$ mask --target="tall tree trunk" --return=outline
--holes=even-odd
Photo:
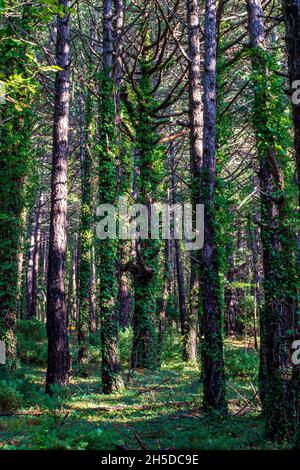
[[[160,176],[159,166],[162,160],[162,153],[159,145],[156,126],[153,118],[154,100],[154,70],[152,61],[151,42],[151,35],[145,25],[144,30],[144,41],[141,55],[139,59],[140,75],[138,98],[136,136],[138,152],[136,153],[139,175],[135,174],[136,182],[133,195],[138,198],[138,203],[144,205],[148,212],[148,227],[151,227],[152,205],[156,200],[156,194]],[[158,257],[160,250],[160,241],[151,238],[150,229],[148,239],[138,239],[136,245],[136,255],[137,261],[134,272],[134,293],[135,297],[133,322],[134,330],[131,367],[155,369],[157,365],[157,332],[156,327],[157,305],[157,293],[160,288],[158,274]]]
[[[114,64],[114,78],[116,87],[115,98],[115,117],[117,137],[118,153],[118,182],[120,194],[122,194],[128,189],[125,185],[126,178],[123,174],[124,167],[123,156],[126,152],[121,146],[121,119],[120,112],[121,92],[122,70],[123,66],[122,61],[123,44],[122,39],[124,24],[124,19],[125,13],[123,0],[114,0],[115,12],[114,35],[114,49],[115,53]],[[119,321],[123,328],[129,326],[131,306],[130,283],[130,273],[124,271],[121,267],[128,262],[128,260],[130,245],[127,240],[120,240],[119,255]]]
[[[91,252],[91,266],[90,287],[90,333],[95,333],[97,328],[97,317],[96,312],[97,308],[96,293],[96,273],[95,256],[95,252],[94,247],[92,247]]]
[[[286,40],[288,56],[289,74],[289,78],[291,90],[296,91],[293,88],[293,83],[300,80],[300,50],[299,46],[300,42],[300,2],[297,0],[283,0],[282,3],[286,29]],[[295,148],[296,165],[297,169],[299,192],[299,208],[300,206],[300,104],[292,103],[292,111],[294,128]]]
[[[82,196],[81,205],[80,237],[79,270],[78,276],[79,284],[79,312],[78,325],[78,362],[82,364],[86,363],[88,359],[88,336],[90,325],[90,295],[92,262],[91,258],[93,241],[93,225],[92,196],[92,162],[90,152],[88,145],[90,137],[90,126],[92,122],[92,115],[93,109],[91,96],[87,96],[85,104],[83,92],[81,90],[80,99],[80,113],[81,129],[80,133],[81,163]]]
[[[34,245],[33,252],[32,275],[32,280],[31,303],[31,309],[29,313],[29,318],[37,318],[38,314],[38,293],[39,271],[40,245],[41,241],[41,211],[43,203],[43,195],[42,191],[40,191],[37,208],[35,216],[36,217],[34,229]]]
[[[283,0],[282,3],[286,29],[286,40],[288,56],[290,88],[292,92],[294,82],[300,81],[300,50],[299,46],[300,42],[300,4],[299,0]],[[299,209],[300,207],[300,104],[292,103],[292,112],[294,128],[294,138],[295,154],[299,191]],[[296,391],[297,409],[297,436],[296,440],[297,444],[297,448],[300,448],[300,371],[298,365],[294,370],[294,378]],[[298,259],[297,268],[299,277],[300,267],[300,246],[299,241],[300,237],[298,232],[297,242],[298,244]],[[297,330],[296,333],[298,340],[300,336],[300,326],[299,315],[295,322]],[[296,83],[298,89],[300,83]]]
[[[287,225],[286,200],[284,191],[283,164],[281,155],[277,155],[278,140],[282,135],[284,128],[280,128],[279,135],[275,134],[276,130],[270,130],[269,122],[274,105],[269,106],[270,94],[272,88],[273,72],[268,69],[269,65],[265,58],[267,54],[264,27],[263,12],[260,0],[247,0],[247,5],[250,41],[254,52],[252,62],[255,96],[253,118],[257,148],[260,165],[261,213],[261,232],[264,274],[264,306],[261,316],[261,340],[263,355],[266,361],[261,361],[261,370],[263,405],[267,436],[273,440],[282,440],[293,436],[294,430],[295,399],[293,389],[291,355],[291,345],[293,341],[294,320],[296,299],[294,269],[291,253],[293,241]],[[272,95],[272,103],[275,99],[279,108],[284,97]]]
[[[26,318],[30,318],[31,314],[32,292],[33,265],[34,243],[34,226],[33,221],[31,216],[29,221],[29,223],[28,221],[30,233],[29,244],[27,260],[26,281]],[[33,215],[32,211],[31,210],[31,214],[32,216]]]
[[[232,284],[235,279],[235,273],[236,271],[234,263],[234,257],[231,253],[228,258],[228,270],[226,276],[225,297],[226,319],[225,317],[226,332],[228,336],[234,336],[236,333],[236,309],[237,299],[236,288]]]
[[[160,307],[159,329],[158,340],[158,364],[161,365],[161,359],[163,346],[163,342],[165,333],[166,313],[168,298],[171,288],[171,280],[172,276],[171,267],[171,240],[165,240],[165,249],[164,258],[165,256],[164,265],[164,277],[162,293],[162,297]]]
[[[112,77],[113,57],[114,46],[113,41],[113,9],[112,0],[104,0],[103,5],[103,66],[101,86],[100,131],[99,190],[99,204],[115,204],[117,196],[117,177],[115,151],[116,153],[116,140],[114,82]],[[99,261],[100,302],[101,324],[102,370],[102,382],[103,392],[109,394],[122,385],[118,354],[118,308],[117,304],[118,292],[118,269],[117,265],[118,251],[118,242],[108,238],[97,242]]]
[[[174,239],[175,258],[176,266],[177,281],[178,291],[178,296],[180,316],[181,328],[181,332],[183,339],[183,360],[187,361],[191,359],[192,352],[189,347],[193,345],[189,345],[188,338],[189,340],[189,333],[188,314],[186,300],[182,262],[181,252],[180,245],[180,240]],[[175,157],[173,144],[171,141],[170,146],[171,179],[172,181],[171,187],[172,191],[172,201],[173,207],[177,202],[177,185],[175,169]]]
[[[201,199],[205,209],[204,244],[202,254],[202,261],[203,277],[202,281],[203,317],[203,331],[202,360],[204,387],[203,404],[205,410],[217,410],[222,412],[226,410],[222,331],[221,289],[220,285],[218,252],[216,240],[215,199],[216,172],[216,47],[217,22],[216,13],[216,0],[206,0],[205,19],[205,52],[204,75],[204,108],[203,165],[201,187]]]
[[[53,157],[51,181],[51,204],[49,250],[47,294],[47,324],[48,346],[48,364],[46,380],[46,393],[51,393],[51,385],[57,385],[62,386],[67,385],[70,367],[70,360],[67,330],[67,316],[65,294],[65,273],[67,230],[67,171],[68,149],[69,119],[69,92],[70,80],[69,76],[70,54],[70,13],[66,10],[71,7],[71,2],[67,0],[59,0],[59,4],[63,10],[63,14],[58,15],[57,22],[56,57],[56,63],[63,70],[57,71],[55,86],[55,97],[53,143]]]
[[[76,236],[74,235],[70,237],[69,246],[69,258],[68,281],[67,304],[67,326],[68,328],[74,324],[76,324],[77,311],[76,304]]]
[[[258,308],[261,304],[260,287],[260,278],[258,262],[258,250],[255,233],[251,225],[251,219],[249,215],[248,220],[248,225],[247,229],[248,235],[248,245],[251,252],[251,265],[253,276],[253,286],[254,306],[253,313],[254,331],[254,335],[255,349],[258,349],[258,326],[257,322],[258,314],[257,316]]]
[[[187,17],[189,36],[189,109],[190,131],[190,152],[192,183],[192,202],[194,216],[196,212],[196,205],[200,203],[200,174],[203,161],[203,115],[202,104],[201,81],[200,30],[198,4],[198,0],[187,0]],[[186,360],[197,361],[197,339],[198,333],[197,329],[199,313],[199,283],[200,251],[192,251],[190,258],[191,269],[189,290],[188,307],[187,342],[186,355]]]

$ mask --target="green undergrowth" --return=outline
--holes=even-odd
[[[100,370],[95,338],[91,339],[92,353],[87,375],[83,378],[74,365],[69,387],[65,390],[55,390],[52,398],[44,395],[45,367],[34,363],[28,363],[27,357],[11,383],[1,381],[0,392],[0,450],[22,449],[77,449],[88,450],[139,449],[143,447],[149,450],[166,449],[193,449],[201,450],[234,449],[270,449],[275,447],[264,439],[264,428],[260,413],[259,400],[257,394],[258,353],[252,349],[246,350],[240,341],[225,341],[225,357],[227,380],[227,396],[229,404],[228,418],[204,415],[201,410],[201,373],[195,364],[184,364],[181,360],[180,336],[172,334],[166,338],[161,368],[158,372],[138,370],[133,373],[123,368],[125,389],[110,396],[101,394]],[[124,365],[128,366],[128,348],[132,334],[128,331],[121,334],[121,349]],[[76,345],[75,337],[71,340],[72,348]]]

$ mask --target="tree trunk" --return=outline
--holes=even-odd
[[[90,333],[94,334],[96,331],[98,323],[97,322],[96,309],[97,311],[96,290],[96,275],[95,256],[95,252],[94,247],[92,247],[91,252],[91,266],[90,287]]]
[[[291,92],[294,91],[293,84],[296,81],[300,81],[300,50],[299,46],[300,42],[300,4],[298,0],[283,0],[282,3],[286,29],[286,40],[288,56],[289,73],[289,77]],[[300,104],[292,103],[292,112],[294,128],[295,148],[295,154],[299,191],[299,208],[300,206]]]
[[[165,250],[164,257],[165,255],[164,270],[164,279],[163,284],[161,304],[159,324],[158,345],[158,364],[161,365],[161,360],[165,330],[166,316],[166,310],[167,306],[168,298],[171,288],[171,280],[172,276],[171,267],[171,240],[165,240]]]
[[[78,297],[79,295],[78,342],[78,360],[79,364],[85,364],[88,360],[88,335],[90,327],[90,302],[91,270],[92,266],[91,259],[93,239],[92,180],[92,162],[90,153],[90,149],[88,146],[90,138],[90,126],[92,122],[92,97],[88,96],[85,103],[83,93],[81,89],[80,98],[80,118],[81,124],[80,137],[81,159],[81,172],[82,192],[80,230],[80,237],[79,270],[78,274],[79,288]]]
[[[103,66],[101,86],[100,131],[99,190],[99,203],[115,205],[117,196],[117,177],[115,153],[116,149],[116,141],[114,81],[112,75],[114,45],[113,40],[113,11],[112,0],[104,0],[103,5]],[[97,240],[99,269],[100,295],[99,299],[101,318],[102,375],[102,385],[104,393],[111,393],[122,385],[118,354],[118,308],[117,304],[118,290],[118,269],[117,265],[118,251],[118,242],[108,238],[104,240]]]
[[[260,289],[260,277],[258,263],[258,249],[255,234],[251,225],[251,220],[249,215],[248,220],[248,245],[251,252],[251,264],[253,276],[252,282],[253,282],[254,307],[253,312],[254,331],[254,335],[255,349],[258,349],[258,336],[257,319],[258,317],[257,312],[261,302]]]
[[[292,238],[287,227],[287,220],[282,163],[282,156],[277,154],[278,140],[283,134],[284,128],[280,129],[278,136],[273,133],[277,131],[270,130],[269,122],[273,108],[269,105],[270,95],[274,78],[273,72],[268,69],[269,65],[265,58],[266,48],[263,14],[260,0],[247,0],[249,30],[251,45],[255,53],[252,60],[253,76],[255,91],[253,122],[256,135],[256,143],[260,165],[261,213],[261,233],[263,257],[264,279],[264,306],[261,316],[261,341],[265,362],[261,360],[261,369],[260,374],[262,381],[263,410],[266,422],[266,431],[268,438],[275,441],[293,437],[294,430],[295,399],[292,387],[291,345],[293,341],[295,308],[296,298],[293,261],[290,255],[293,244]],[[277,100],[278,110],[284,97],[272,95],[272,101]]]
[[[68,149],[69,117],[69,91],[70,81],[69,76],[70,54],[70,14],[65,10],[71,7],[71,2],[67,0],[60,0],[59,5],[64,9],[64,15],[58,15],[57,22],[56,57],[57,65],[63,70],[57,71],[55,86],[55,97],[53,143],[53,158],[51,182],[51,204],[49,250],[47,297],[47,324],[48,346],[48,364],[46,380],[46,393],[51,393],[51,385],[57,385],[62,386],[67,385],[70,367],[70,361],[67,331],[67,316],[65,294],[65,273],[67,230],[67,171]]]
[[[200,29],[199,22],[198,0],[187,0],[187,18],[189,33],[189,109],[190,131],[190,152],[192,183],[192,202],[194,216],[196,212],[196,205],[200,203],[200,174],[203,161],[203,115],[202,104],[201,81]],[[188,302],[187,348],[186,349],[186,359],[195,362],[197,359],[197,344],[199,313],[199,286],[200,252],[192,251],[190,258],[190,263],[191,269]]]
[[[38,318],[38,293],[39,271],[40,245],[41,241],[41,210],[43,202],[43,195],[41,191],[38,200],[38,204],[35,217],[36,217],[34,231],[34,244],[33,253],[32,276],[32,281],[31,304],[31,309],[29,315],[30,318]]]
[[[73,235],[69,242],[69,258],[68,281],[67,304],[67,327],[73,326],[74,322],[77,327],[76,319],[77,315],[76,300],[76,237],[77,236]]]
[[[177,281],[178,291],[178,296],[180,316],[181,328],[181,332],[183,339],[183,360],[187,361],[191,360],[193,345],[189,343],[189,323],[185,292],[184,279],[182,267],[182,262],[180,244],[180,240],[174,239],[175,258],[176,266]],[[173,207],[177,202],[176,181],[174,148],[172,142],[170,144],[170,156],[171,170],[172,188],[172,201]]]
[[[202,281],[203,317],[203,330],[202,361],[204,385],[203,405],[205,410],[216,410],[222,412],[226,412],[222,330],[221,291],[219,275],[219,267],[218,252],[216,240],[215,201],[216,171],[216,46],[217,23],[216,12],[216,0],[206,0],[205,23],[205,52],[204,75],[204,109],[203,166],[201,186],[201,199],[205,209],[204,244],[202,254],[203,277]]]
[[[31,310],[32,298],[32,289],[33,283],[32,285],[33,273],[33,264],[34,244],[35,240],[34,231],[34,225],[32,219],[32,217],[30,217],[29,225],[30,233],[29,246],[27,260],[26,283],[26,318],[30,319],[32,308]],[[32,215],[32,210],[31,213]]]
[[[228,270],[226,275],[225,298],[225,303],[226,313],[225,318],[226,332],[228,336],[235,336],[236,332],[236,307],[237,301],[236,288],[232,284],[235,279],[235,272],[234,257],[231,253],[228,258]]]
[[[300,50],[299,46],[300,42],[300,2],[297,0],[283,0],[283,11],[286,29],[286,40],[288,56],[289,76],[291,91],[294,83],[300,80]],[[294,138],[295,154],[297,173],[299,192],[299,209],[300,207],[300,104],[292,103],[292,112],[294,128]],[[297,409],[297,426],[298,428],[296,441],[297,448],[300,448],[300,375],[299,366],[294,368],[294,378],[296,391]],[[295,332],[298,340],[300,336],[300,328],[299,315],[295,322],[297,331]],[[298,235],[298,262],[297,267],[299,276],[300,266],[299,232]],[[299,84],[297,84],[297,88],[299,89]]]

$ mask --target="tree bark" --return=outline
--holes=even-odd
[[[190,132],[190,154],[192,181],[192,197],[193,213],[196,214],[196,205],[200,203],[200,179],[201,169],[203,162],[203,115],[201,85],[201,65],[200,42],[200,32],[198,2],[197,0],[187,0],[187,19],[189,35],[189,108]],[[197,344],[199,313],[199,286],[200,252],[194,251],[191,253],[190,262],[191,270],[188,303],[188,315],[186,359],[195,362],[197,359]]]
[[[294,271],[293,261],[290,255],[293,244],[293,238],[289,232],[287,226],[286,200],[284,189],[283,164],[281,156],[277,154],[278,143],[274,131],[269,129],[268,124],[270,118],[269,91],[272,86],[273,76],[265,59],[266,47],[263,12],[260,0],[247,0],[247,5],[250,41],[254,52],[252,62],[255,97],[253,117],[257,148],[260,165],[261,213],[261,234],[263,257],[264,279],[263,285],[264,291],[264,306],[261,316],[261,340],[262,350],[260,375],[263,399],[262,403],[266,424],[267,437],[274,441],[279,441],[293,436],[295,423],[295,397],[293,391],[291,352],[291,346],[293,339],[296,299]],[[271,96],[272,100],[281,98]]]
[[[221,318],[222,314],[221,305],[221,292],[219,274],[218,248],[216,242],[215,199],[216,173],[216,56],[217,48],[216,39],[217,31],[216,0],[206,0],[205,19],[204,97],[203,165],[201,187],[201,199],[205,209],[204,243],[202,254],[203,277],[202,281],[203,317],[203,330],[202,359],[204,386],[203,405],[205,410],[216,410],[222,412],[226,411],[222,332]]]
[[[36,217],[34,231],[34,244],[33,253],[32,276],[32,280],[31,303],[31,309],[29,313],[30,318],[38,318],[38,293],[39,271],[40,245],[41,241],[41,213],[43,201],[43,194],[41,190],[38,199],[38,204],[35,216]]]
[[[70,366],[70,360],[67,330],[67,316],[65,294],[65,273],[67,230],[67,172],[68,150],[69,118],[69,93],[70,79],[69,75],[70,57],[70,13],[66,10],[71,7],[71,2],[67,0],[59,0],[59,5],[64,9],[64,15],[58,15],[57,22],[56,57],[56,63],[62,69],[56,74],[53,143],[53,157],[51,181],[51,204],[49,250],[47,294],[47,324],[48,346],[48,364],[46,380],[46,393],[51,393],[51,385],[65,386],[68,382]]]
[[[288,56],[289,76],[290,86],[292,91],[293,83],[300,80],[300,50],[299,46],[300,42],[300,4],[298,0],[282,0],[286,31],[286,41]],[[292,112],[294,128],[296,166],[298,179],[299,193],[299,208],[300,206],[300,104],[296,104],[292,103]]]

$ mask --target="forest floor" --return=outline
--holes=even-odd
[[[0,413],[0,449],[88,449],[95,450],[132,449],[136,450],[181,449],[206,450],[229,449],[277,449],[265,439],[257,392],[258,353],[250,346],[246,351],[243,343],[238,341],[226,341],[225,350],[227,381],[227,396],[229,403],[229,415],[225,418],[218,416],[207,417],[201,411],[201,388],[200,373],[197,366],[181,362],[180,342],[178,338],[167,339],[161,370],[154,372],[136,370],[132,376],[124,371],[125,388],[122,392],[108,396],[101,394],[98,355],[98,348],[92,347],[92,359],[85,378],[80,377],[80,371],[74,369],[68,390],[62,395],[56,393],[52,399],[44,395],[45,368],[34,365],[23,365],[17,374],[16,385],[20,402],[14,411],[6,412],[2,409]],[[127,334],[124,348],[130,339]]]

